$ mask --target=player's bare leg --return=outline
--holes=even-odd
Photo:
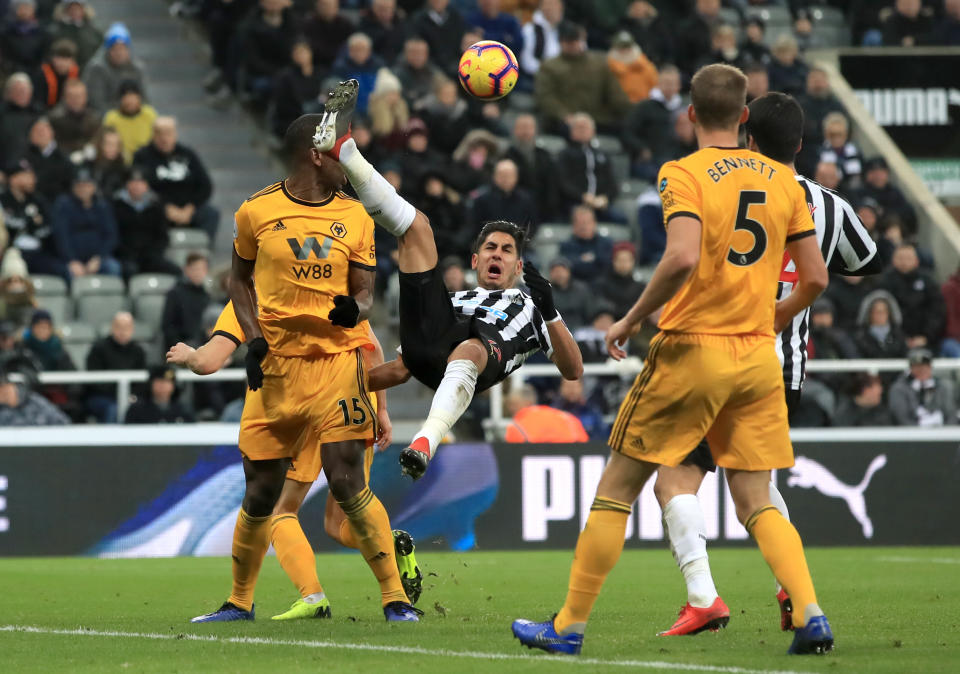
[[[466,410],[474,395],[477,378],[487,365],[487,348],[475,337],[456,345],[448,358],[445,373],[435,393],[428,416],[420,430],[416,433],[410,445],[401,452],[400,459],[403,473],[417,480],[423,475],[440,442]]]

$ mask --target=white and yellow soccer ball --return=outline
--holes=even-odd
[[[464,89],[474,97],[485,100],[495,100],[506,96],[516,85],[519,74],[518,62],[514,54],[505,44],[490,40],[482,40],[468,47],[461,57],[458,69],[459,80]]]

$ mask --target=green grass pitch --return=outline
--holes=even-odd
[[[656,632],[669,626],[685,597],[680,576],[666,550],[626,551],[604,589],[591,620],[582,657],[558,659],[520,647],[508,630],[513,617],[546,618],[562,604],[572,551],[452,553],[418,549],[418,558],[428,577],[419,606],[427,612],[420,624],[385,624],[380,610],[376,585],[366,565],[354,553],[319,556],[321,578],[332,603],[333,619],[279,623],[268,620],[295,600],[295,591],[272,556],[265,561],[257,594],[257,622],[191,626],[189,617],[217,608],[229,590],[230,560],[185,558],[142,560],[50,559],[1,559],[0,569],[0,670],[7,672],[50,671],[363,672],[545,672],[642,671],[953,672],[960,670],[960,548],[870,548],[814,549],[807,552],[819,595],[837,637],[836,651],[824,657],[786,657],[790,636],[780,632],[771,576],[755,548],[712,550],[712,569],[733,617],[727,630],[690,637],[658,638]]]

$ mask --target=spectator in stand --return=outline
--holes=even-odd
[[[611,239],[598,233],[597,221],[593,209],[584,205],[573,206],[571,216],[572,226],[570,238],[560,244],[560,254],[572,262],[571,271],[575,278],[592,285],[605,276],[611,265],[613,246]]]
[[[615,321],[613,311],[603,302],[595,303],[589,319],[589,323],[574,330],[573,335],[582,354],[584,363],[603,363],[608,361],[609,357],[606,347],[605,340],[606,332]],[[626,344],[624,349],[629,351],[629,344]]]
[[[654,181],[661,165],[665,162],[677,158],[673,154],[670,141],[673,119],[678,115],[683,114],[683,103],[680,96],[681,76],[676,66],[666,65],[661,70],[657,87],[651,90],[649,98],[632,107],[625,121],[623,133],[621,137],[624,147],[631,154],[633,175],[647,181]]]
[[[860,374],[855,376],[851,388],[851,397],[844,396],[838,405],[835,421],[835,426],[850,427],[861,427],[890,426],[895,424],[892,414],[883,401],[884,388],[882,379],[878,376],[873,374]]]
[[[888,267],[892,259],[896,244],[881,232],[880,224],[883,213],[882,207],[872,197],[861,197],[855,204],[857,216],[877,245],[878,250],[877,254],[883,268]]]
[[[848,190],[858,188],[863,170],[862,154],[855,144],[849,140],[849,123],[845,115],[841,112],[831,112],[824,117],[823,124],[823,132],[824,140],[821,146],[819,161],[835,164],[839,171],[841,181]]]
[[[675,31],[677,64],[688,77],[692,77],[698,65],[704,61],[710,54],[712,50],[711,37],[712,32],[722,21],[720,14],[720,0],[696,0],[694,12],[677,26]]]
[[[273,92],[274,79],[278,72],[290,64],[290,45],[295,40],[296,30],[295,21],[289,0],[259,0],[259,7],[251,13],[239,28],[238,43],[238,69],[236,74],[244,90],[250,93],[254,98],[254,103],[265,107]]]
[[[923,10],[921,0],[895,0],[893,11],[884,21],[882,26],[883,46],[897,46],[910,47],[917,46],[922,43],[933,28],[933,22],[930,15]]]
[[[894,297],[888,291],[880,289],[868,293],[861,304],[857,316],[858,329],[855,335],[855,341],[861,357],[880,359],[905,357],[907,348],[902,330],[903,320],[899,305]]]
[[[665,250],[666,242],[666,231],[663,220],[662,203],[659,192],[656,186],[651,186],[641,193],[637,200],[638,217],[637,224],[640,241],[640,257],[639,261],[641,265],[654,265],[659,262]]]
[[[430,130],[434,145],[444,153],[452,153],[471,128],[471,122],[468,103],[462,98],[460,84],[445,78],[437,83],[433,94],[423,100],[418,112]]]
[[[130,33],[124,24],[118,22],[111,25],[105,35],[103,48],[95,54],[83,70],[83,78],[87,86],[90,106],[104,112],[116,104],[120,97],[120,88],[123,83],[131,80],[137,83],[142,98],[146,99],[144,68],[140,62],[132,57]]]
[[[319,110],[318,100],[321,93],[324,73],[315,66],[312,52],[309,42],[303,39],[296,40],[290,50],[290,63],[277,74],[272,88],[273,92],[272,131],[278,138],[282,138],[290,124],[297,118],[307,112],[306,106],[311,103],[316,104]]]
[[[27,264],[30,274],[50,274],[67,278],[67,271],[57,254],[54,241],[49,204],[45,196],[36,191],[37,178],[32,167],[25,158],[10,163],[5,168],[7,188],[0,196],[5,224],[12,247],[17,249]]]
[[[310,42],[316,64],[322,69],[329,69],[333,64],[346,40],[356,29],[353,23],[340,13],[340,5],[339,0],[316,0],[314,13],[302,24],[302,31]]]
[[[742,69],[748,63],[737,44],[737,35],[734,27],[724,23],[716,26],[711,33],[711,46],[712,50],[699,65],[700,67],[714,63],[721,63]]]
[[[656,66],[650,61],[628,31],[621,31],[614,36],[607,57],[608,66],[617,78],[624,92],[631,103],[637,103],[648,98],[652,89],[656,87],[658,80],[658,74]]]
[[[359,115],[365,115],[370,94],[373,89],[379,68],[384,67],[384,63],[372,50],[372,41],[368,36],[362,33],[355,33],[348,38],[346,53],[342,54],[335,62],[332,69],[332,74],[341,80],[356,79],[361,84],[357,99],[356,110]]]
[[[59,146],[64,153],[69,156],[79,152],[77,159],[93,159],[95,151],[93,144],[101,125],[101,115],[97,114],[88,104],[86,85],[80,79],[70,79],[64,85],[61,100],[50,112],[49,119]]]
[[[86,0],[70,0],[66,2],[61,2],[54,12],[54,22],[47,28],[51,41],[70,40],[76,46],[76,61],[80,68],[84,67],[101,45],[103,40],[103,34],[96,27],[93,22],[93,12]]]
[[[960,358],[960,269],[948,278],[941,288],[945,306],[945,326],[944,338],[941,343],[940,352],[943,357]]]
[[[520,24],[513,15],[501,11],[501,0],[476,0],[477,9],[466,17],[468,25],[478,28],[482,31],[484,39],[497,41],[503,43],[516,54],[521,54],[524,47],[524,39]]]
[[[675,116],[672,131],[670,138],[671,158],[679,158],[691,154],[697,150],[697,142],[694,124],[686,114],[679,114]]]
[[[2,32],[3,56],[17,68],[29,71],[39,67],[47,46],[48,37],[36,16],[36,0],[14,0],[10,3],[12,7],[11,19],[6,22]]]
[[[744,24],[744,39],[739,46],[746,64],[757,64],[766,67],[772,62],[772,55],[765,42],[766,25],[762,18],[753,15]]]
[[[588,309],[593,301],[593,295],[587,285],[573,277],[571,271],[572,264],[567,258],[559,257],[550,262],[549,273],[549,279],[553,289],[555,306],[567,325],[572,329],[586,325],[588,321]]]
[[[69,424],[70,420],[65,413],[41,395],[31,390],[26,383],[15,383],[8,380],[6,372],[0,369],[0,427],[43,426]]]
[[[356,30],[369,36],[373,43],[373,51],[388,63],[394,63],[404,46],[405,36],[404,24],[397,14],[396,0],[371,0],[369,10],[361,20]]]
[[[825,297],[819,297],[811,308],[809,323],[809,336],[807,346],[808,357],[823,360],[853,359],[860,357],[853,338],[842,329],[835,325],[836,310],[831,300]],[[837,389],[840,383],[840,377],[834,374],[817,375],[817,377],[832,388]]]
[[[957,410],[953,383],[949,378],[934,377],[932,367],[933,355],[931,351],[925,348],[913,348],[908,352],[909,371],[903,374],[891,387],[889,393],[889,404],[894,420],[898,425],[928,427],[951,426],[957,424]]]
[[[772,60],[768,68],[771,89],[795,96],[798,96],[804,92],[808,67],[799,57],[799,49],[796,38],[785,34],[778,37],[772,47]]]
[[[606,275],[600,278],[593,286],[600,296],[612,307],[614,317],[618,319],[623,318],[639,297],[645,288],[645,284],[634,279],[634,274],[636,267],[636,248],[633,243],[622,241],[612,245],[612,264]]]
[[[844,107],[831,91],[826,71],[822,67],[815,65],[808,71],[805,93],[796,98],[804,113],[804,130],[801,149],[797,158],[798,169],[801,174],[808,175],[814,172],[824,140],[824,120],[832,113],[844,114]]]
[[[583,379],[573,380],[562,379],[560,385],[559,390],[552,406],[553,407],[573,415],[578,419],[591,440],[598,441],[605,441],[609,430],[603,420],[602,412],[592,404],[588,402],[584,394]]]
[[[820,160],[817,165],[814,174],[814,180],[822,186],[832,190],[838,190],[840,183],[840,171],[836,163],[831,161],[826,161]]]
[[[76,80],[79,76],[79,70],[76,60],[76,46],[68,40],[59,40],[51,45],[48,57],[41,65],[34,77],[34,97],[37,104],[44,109],[49,109],[56,105],[61,99],[65,83],[70,80]]]
[[[181,270],[163,256],[169,241],[168,230],[163,209],[156,194],[150,190],[146,171],[135,165],[128,173],[125,187],[114,195],[112,206],[117,223],[119,242],[117,253],[125,279],[140,273],[161,273],[177,275]]]
[[[113,127],[102,127],[95,140],[96,148],[92,169],[102,194],[108,195],[112,194],[123,185],[127,168],[123,156],[123,146],[121,137]]]
[[[118,107],[108,111],[103,120],[103,125],[114,129],[119,134],[122,141],[124,162],[128,165],[136,152],[149,143],[153,126],[157,117],[157,112],[151,105],[144,103],[142,93],[136,81],[128,80],[120,85],[119,92]]]
[[[506,410],[511,418],[505,432],[505,441],[509,443],[570,443],[587,442],[589,437],[579,419],[570,413],[544,405],[537,404],[537,392],[530,384],[523,384],[510,392],[505,399]]]
[[[443,275],[444,283],[447,292],[452,293],[469,290],[466,280],[465,269],[461,258],[457,256],[448,256],[441,259],[439,265]]]
[[[177,400],[176,375],[171,367],[164,365],[157,365],[150,368],[148,382],[148,392],[146,396],[140,398],[129,407],[125,416],[124,423],[129,424],[188,423],[194,423],[194,414]]]
[[[925,40],[926,44],[940,46],[960,46],[960,0],[943,0],[943,15],[936,23]]]
[[[422,120],[414,118],[409,121],[406,131],[407,135],[407,147],[400,155],[399,162],[401,171],[408,185],[414,187],[407,192],[415,198],[422,196],[416,191],[422,186],[423,178],[427,173],[435,171],[443,173],[446,177],[445,182],[456,189],[452,182],[452,176],[448,169],[446,157],[431,147],[429,133],[427,127]]]
[[[401,82],[388,68],[380,68],[368,104],[368,116],[370,120],[370,129],[378,146],[389,152],[401,150],[406,143],[406,128],[410,118],[409,108],[401,93]]]
[[[411,108],[417,108],[423,105],[435,90],[440,82],[446,79],[442,71],[429,61],[429,47],[427,41],[417,35],[407,39],[403,46],[403,53],[402,58],[393,69],[402,86],[401,92],[404,99]]]
[[[58,195],[69,190],[72,180],[73,166],[61,151],[55,138],[53,129],[48,119],[40,116],[33,124],[30,129],[28,138],[29,142],[26,157],[36,173],[38,191],[46,195]]]
[[[76,369],[59,336],[54,329],[53,318],[49,311],[42,309],[38,309],[32,314],[29,327],[24,334],[23,341],[23,347],[36,358],[43,371],[71,371]]]
[[[118,243],[117,227],[110,204],[97,193],[97,186],[93,174],[88,167],[82,166],[75,171],[71,191],[61,195],[54,202],[52,217],[53,234],[60,260],[67,266],[71,279],[92,274],[122,275],[121,264],[113,256]]]
[[[168,224],[175,227],[190,227],[201,229],[207,233],[211,242],[215,241],[219,220],[219,213],[209,202],[212,192],[212,184],[206,168],[194,150],[178,142],[177,124],[175,118],[167,116],[157,117],[153,130],[152,142],[144,147],[136,154],[134,163],[146,171],[150,185],[161,201]]]
[[[568,21],[563,21],[559,28],[561,55],[543,62],[536,76],[535,87],[535,96],[538,109],[545,122],[547,132],[565,135],[567,122],[574,113],[585,112],[605,131],[615,131],[619,129],[622,116],[629,106],[629,102],[619,82],[607,65],[605,55],[587,50],[586,31],[581,27]]]
[[[204,310],[212,301],[205,287],[209,271],[209,263],[205,254],[193,252],[189,254],[183,268],[183,277],[167,294],[164,306],[162,324],[164,346],[168,348],[180,342],[196,347],[205,342],[206,338],[203,329],[202,318]]]
[[[0,322],[12,326],[12,330],[19,330],[27,325],[37,306],[34,287],[29,277],[27,266],[18,249],[14,248],[6,251],[0,266]]]
[[[448,76],[455,77],[461,52],[461,38],[467,30],[467,25],[459,11],[450,5],[449,0],[427,0],[424,6],[412,16],[408,24],[410,34],[419,36],[428,42],[430,57],[434,64],[445,71]]]
[[[494,135],[482,129],[474,129],[466,135],[453,153],[453,163],[450,167],[450,181],[453,187],[463,194],[468,194],[490,180],[494,163],[494,158],[499,152],[499,141]]]
[[[895,214],[899,216],[905,228],[905,234],[912,236],[917,233],[917,219],[915,210],[900,190],[891,183],[889,167],[885,159],[879,155],[866,161],[864,167],[864,181],[859,193],[863,197],[871,197],[883,208],[884,214]]]
[[[33,86],[29,77],[24,73],[14,73],[7,80],[4,86],[4,100],[0,108],[0,156],[9,161],[22,156],[26,152],[29,128],[41,113],[40,109],[33,103]]]
[[[204,87],[208,92],[223,95],[229,95],[228,82],[231,86],[235,83],[236,37],[239,27],[252,9],[256,0],[202,0],[199,15],[206,28],[211,52],[213,69],[204,80]]]
[[[514,162],[518,170],[518,184],[533,196],[540,221],[548,221],[556,215],[556,191],[555,182],[557,169],[552,157],[548,151],[536,145],[537,123],[534,114],[522,113],[515,118],[512,138],[504,156]]]
[[[533,198],[527,191],[518,186],[519,173],[516,165],[511,159],[502,159],[495,163],[491,183],[481,188],[471,205],[470,220],[473,231],[478,232],[484,223],[492,221],[502,220],[530,226],[529,236],[534,236],[539,223]]]
[[[835,324],[852,336],[857,328],[857,316],[864,298],[875,288],[873,279],[856,276],[831,275],[830,283],[824,297],[829,298],[836,308],[834,316]]]
[[[770,91],[770,83],[769,79],[768,66],[758,63],[750,63],[743,69],[747,79],[746,99],[748,103],[764,95]]]
[[[86,360],[86,370],[91,371],[133,370],[146,369],[146,354],[138,344],[132,341],[135,326],[133,318],[129,312],[121,311],[116,314],[111,323],[109,335],[99,340],[93,344]],[[87,411],[102,423],[115,423],[117,419],[116,386],[109,384],[89,385],[86,400]]]
[[[558,28],[564,17],[564,0],[540,0],[538,9],[533,13],[531,20],[522,26],[523,48],[521,52],[517,54],[519,61],[521,79],[531,78],[536,75],[542,62],[557,57],[560,53],[560,46]]]
[[[613,167],[606,153],[596,148],[596,128],[593,120],[587,113],[576,113],[570,117],[569,144],[557,155],[557,164],[563,168],[557,180],[560,200],[559,206],[562,211],[567,211],[575,205],[584,205],[599,212],[604,219],[620,221],[623,217],[611,208],[611,204],[618,194],[618,186],[613,174]]]
[[[880,278],[880,286],[889,291],[898,303],[903,315],[903,328],[906,335],[906,344],[909,348],[924,347],[935,350],[943,333],[945,318],[945,303],[939,287],[931,276],[919,269],[919,260],[915,247],[908,243],[902,243],[894,252],[892,267]]]
[[[664,19],[653,4],[646,0],[633,0],[628,6],[625,14],[620,20],[618,28],[629,32],[635,41],[654,64],[661,66],[667,63],[671,63],[674,57],[674,49],[672,32]]]

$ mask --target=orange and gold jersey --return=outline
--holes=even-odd
[[[791,169],[760,154],[744,149],[708,147],[661,167],[658,182],[666,226],[674,217],[687,216],[700,220],[702,227],[699,262],[677,294],[665,305],[658,326],[665,331],[727,335],[774,335],[773,328],[776,294],[786,241],[816,234],[803,189],[797,182]]]
[[[261,330],[273,353],[283,356],[309,356],[335,353],[362,346],[367,340],[367,330],[360,325],[353,328],[334,326],[327,318],[336,295],[349,295],[348,275],[351,265],[374,272],[376,264],[373,221],[359,202],[339,192],[322,202],[308,202],[290,195],[281,181],[253,195],[236,211],[234,244],[237,254],[244,259],[255,260],[254,280],[257,292]]]

